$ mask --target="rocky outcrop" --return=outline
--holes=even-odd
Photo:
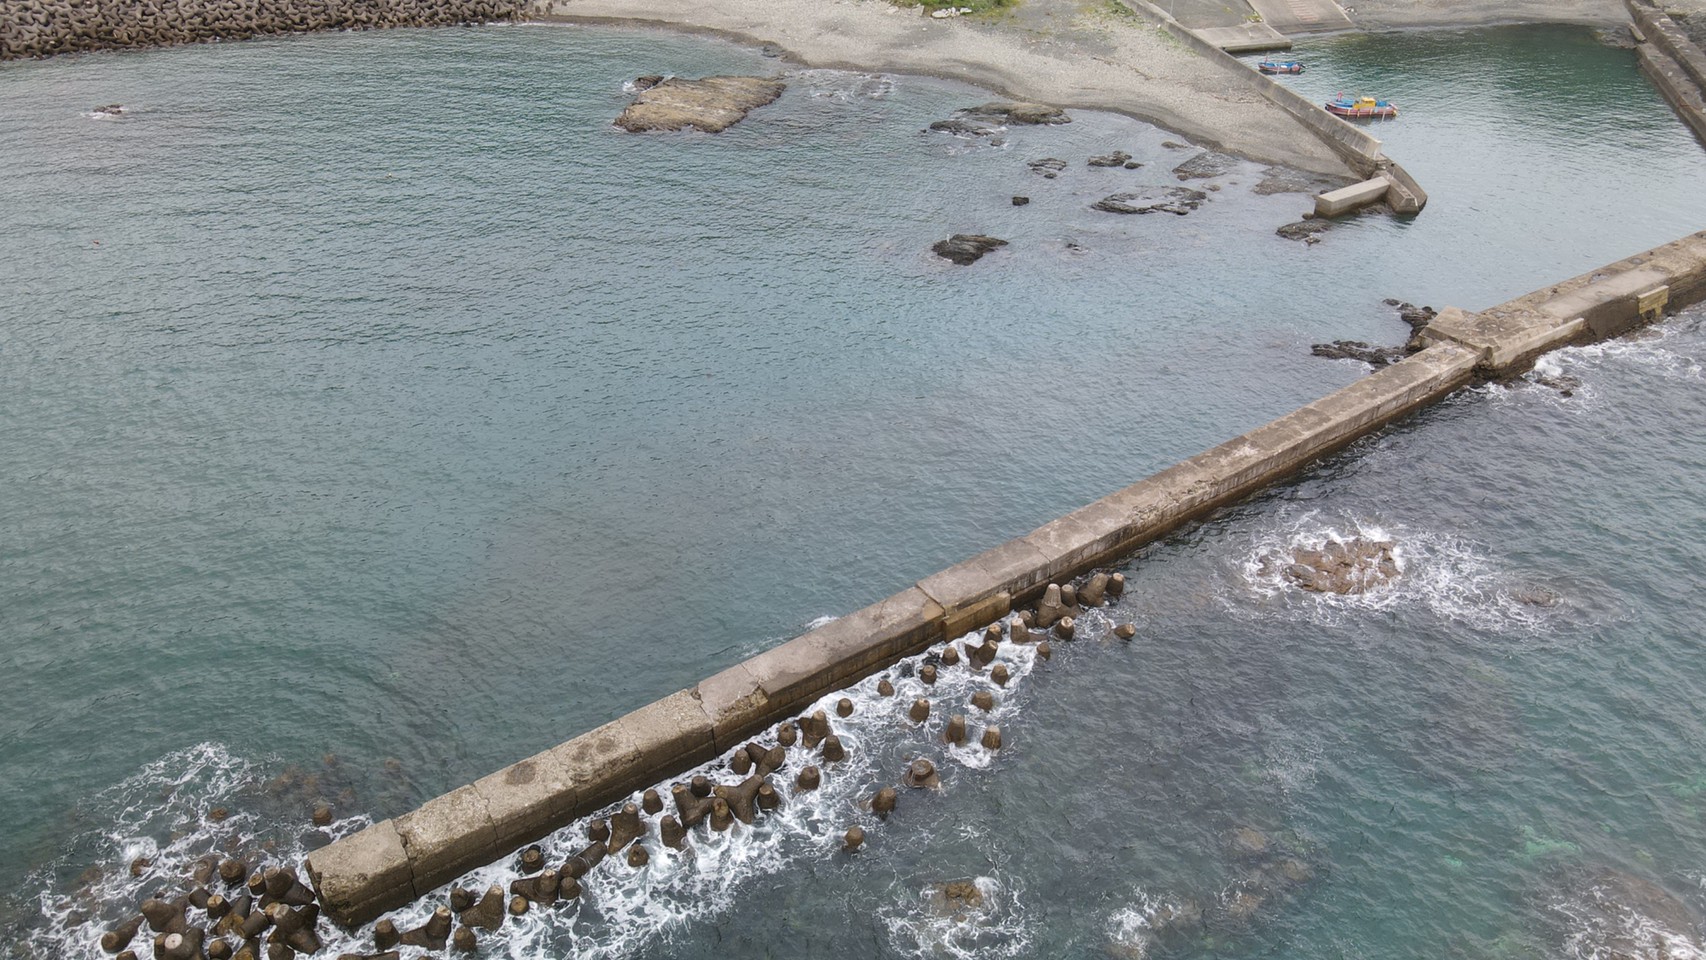
[[[771,78],[723,76],[714,76],[698,79],[670,78],[639,91],[635,100],[615,121],[615,125],[630,132],[675,131],[691,128],[708,133],[721,132],[741,120],[752,110],[775,101],[786,88],[784,82]]]
[[[994,249],[1007,245],[1008,241],[984,235],[955,234],[946,240],[938,242],[931,247],[934,253],[959,265],[970,265]]]
[[[1283,225],[1276,230],[1276,234],[1286,239],[1301,241],[1308,245],[1312,245],[1321,242],[1321,235],[1332,228],[1333,222],[1323,218],[1311,218]]]
[[[526,4],[521,0],[101,0],[5,0],[0,19],[0,60],[46,57],[64,53],[245,39],[249,37],[341,29],[434,26],[522,20]]]
[[[1217,177],[1232,171],[1238,164],[1238,159],[1229,155],[1212,152],[1206,152],[1197,155],[1173,168],[1173,172],[1179,180],[1202,179]]]
[[[1090,167],[1119,167],[1125,165],[1132,160],[1131,154],[1121,151],[1113,151],[1111,154],[1091,157],[1087,162]]]
[[[1385,347],[1373,346],[1365,342],[1340,340],[1325,344],[1316,344],[1311,347],[1311,352],[1314,356],[1332,359],[1351,359],[1366,363],[1376,367],[1382,367],[1398,361],[1409,355],[1409,351],[1402,347]]]
[[[1027,165],[1031,171],[1047,179],[1054,179],[1065,169],[1066,165],[1065,161],[1057,158],[1045,158],[1038,160],[1030,161]]]
[[[1113,194],[1092,205],[1092,209],[1107,212],[1125,214],[1146,214],[1156,212],[1164,212],[1182,216],[1198,208],[1207,198],[1207,193],[1182,187],[1149,187]]]
[[[1394,553],[1395,544],[1389,541],[1378,541],[1358,537],[1340,541],[1330,541],[1318,549],[1299,547],[1291,550],[1290,561],[1282,571],[1284,579],[1309,592],[1355,595],[1386,585],[1397,578],[1401,572]]]
[[[1060,108],[1036,103],[997,101],[959,111],[962,116],[1007,125],[1053,125],[1071,122],[1071,118]]]
[[[996,128],[972,121],[961,119],[946,119],[933,122],[928,129],[932,131],[950,133],[957,136],[980,137],[993,137],[999,132]]]

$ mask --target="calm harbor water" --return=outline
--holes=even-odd
[[[1087,207],[1115,190],[1173,182],[1177,134],[1084,111],[1067,127],[1009,130],[1000,146],[922,130],[988,94],[939,81],[792,69],[737,47],[661,34],[563,27],[324,36],[25,64],[0,69],[0,385],[0,625],[0,917],[12,955],[94,955],[85,928],[218,843],[314,845],[306,811],[329,799],[351,829],[560,740],[1357,378],[1362,367],[1309,357],[1313,341],[1401,339],[1384,297],[1479,308],[1706,225],[1705,154],[1620,52],[1575,29],[1514,29],[1320,41],[1303,80],[1330,93],[1357,78],[1405,107],[1379,134],[1434,196],[1421,218],[1360,217],[1309,248],[1272,235],[1310,205],[1303,193],[1258,194],[1263,165],[1236,163],[1190,217],[1117,217]],[[1700,534],[1702,317],[1689,316],[1636,343],[1566,352],[1552,372],[1581,381],[1570,398],[1532,384],[1480,389],[1132,562],[1132,591],[1112,616],[1140,624],[1131,646],[1090,637],[1036,669],[1021,653],[999,716],[1008,747],[939,753],[947,788],[907,804],[852,861],[827,855],[861,793],[910,753],[937,750],[862,695],[846,773],[772,826],[634,874],[610,864],[582,906],[511,930],[512,956],[872,953],[886,955],[1582,956],[1600,918],[1589,892],[1613,867],[1701,901],[1699,668],[1692,656]],[[722,136],[631,137],[609,127],[635,74],[784,71],[789,93]],[[1363,528],[1396,536],[1407,560],[1400,586],[1350,602],[1305,597],[1262,578],[1259,557],[1287,544]],[[990,232],[1013,244],[968,269],[934,259],[928,244],[954,231]],[[985,903],[958,920],[926,896],[934,882],[976,877]],[[1241,825],[1261,829],[1284,854],[1232,856],[1226,842]],[[1170,904],[1205,921],[1152,943],[1158,908]],[[1147,163],[1138,171],[1088,169],[1083,159],[1118,148]],[[1056,181],[1025,167],[1048,155],[1069,161]]]

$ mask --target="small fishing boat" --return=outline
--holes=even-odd
[[[1348,97],[1341,93],[1332,100],[1327,101],[1324,106],[1327,111],[1341,117],[1364,118],[1392,118],[1398,115],[1398,108],[1387,101],[1365,96]]]
[[[1257,65],[1259,71],[1264,74],[1301,74],[1304,70],[1304,65],[1297,61],[1276,61],[1264,58]]]

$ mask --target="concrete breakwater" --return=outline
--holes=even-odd
[[[1206,39],[1148,0],[1119,0],[1126,7],[1158,21],[1165,31],[1204,57],[1222,66],[1228,74],[1283,109],[1344,160],[1348,167],[1371,179],[1364,183],[1379,185],[1379,197],[1389,204],[1396,214],[1417,214],[1427,203],[1428,195],[1409,173],[1384,153],[1381,141],[1360,128],[1340,119],[1288,87],[1251,69],[1216,44]]]
[[[1575,342],[1615,335],[1706,295],[1706,232],[1700,232],[1476,314],[1447,308],[1427,329],[1425,349],[1320,400],[849,614],[602,726],[308,855],[306,868],[325,913],[345,925],[367,921],[651,785],[742,748],[749,737],[798,712],[827,692],[847,686],[925,648],[997,622],[1023,605],[1061,595],[1069,581],[1277,480],[1480,377],[1512,376],[1543,352]]]
[[[1702,142],[1706,144],[1706,54],[1663,10],[1638,0],[1626,0],[1638,41],[1637,53],[1641,67],[1672,107]]]
[[[75,52],[161,46],[323,30],[448,25],[523,20],[526,5],[520,0],[6,0],[0,20],[0,60],[37,58]]]

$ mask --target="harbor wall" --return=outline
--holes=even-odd
[[[1638,41],[1637,52],[1639,65],[1676,112],[1706,145],[1706,54],[1662,10],[1637,0],[1625,0],[1633,22]]]
[[[698,683],[310,854],[305,865],[327,913],[344,925],[365,922],[631,794],[726,753],[771,724],[793,715],[829,690],[846,686],[926,647],[997,619],[1041,595],[1048,585],[1121,560],[1137,548],[1285,477],[1393,421],[1420,410],[1479,376],[1500,377],[1522,372],[1537,354],[1574,342],[1616,335],[1671,309],[1706,298],[1706,232],[1701,232],[1475,314],[1447,308],[1426,331],[1427,348],[1273,421],[918,582],[887,598],[733,665]]]
[[[1380,172],[1380,162],[1383,158],[1381,141],[1362,129],[1338,118],[1284,84],[1253,70],[1218,46],[1204,39],[1149,0],[1118,0],[1122,5],[1143,16],[1158,21],[1166,32],[1194,51],[1225,67],[1230,78],[1244,86],[1257,92],[1292,115],[1362,176],[1371,177]]]

